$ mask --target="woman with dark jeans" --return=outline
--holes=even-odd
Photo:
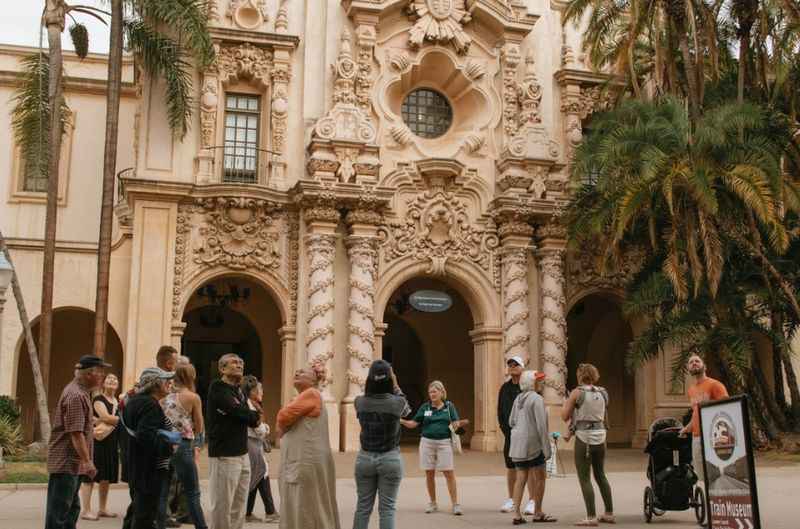
[[[166,416],[172,424],[173,430],[180,433],[181,441],[171,459],[172,464],[187,500],[189,513],[196,529],[207,529],[201,502],[197,463],[204,430],[201,399],[195,390],[196,370],[191,364],[179,364],[175,371],[173,391],[163,400],[162,405]],[[159,524],[166,520],[166,510],[169,491],[169,480],[166,480],[166,485],[162,487],[162,495],[159,507]]]
[[[396,498],[403,475],[403,462],[399,451],[400,431],[400,418],[410,412],[406,399],[400,391],[390,364],[383,360],[376,360],[370,367],[365,387],[365,395],[357,397],[354,405],[361,428],[360,438],[361,448],[355,463],[355,478],[358,498],[354,518],[353,529],[367,529],[377,494],[379,497],[379,515],[380,529],[395,529]]]

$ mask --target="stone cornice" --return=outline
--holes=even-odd
[[[611,74],[568,68],[563,68],[554,73],[554,78],[560,85],[573,84],[590,84],[597,85],[606,83],[617,86],[622,86],[626,83],[624,78]]]
[[[391,188],[339,182],[335,183],[326,183],[309,180],[300,180],[289,192],[291,200],[302,208],[323,204],[333,207],[351,210],[356,209],[362,210],[381,211],[387,208],[394,194],[395,190]]]
[[[122,178],[125,198],[132,210],[136,200],[153,200],[167,202],[179,202],[192,198],[237,197],[264,200],[288,208],[292,206],[292,201],[286,192],[264,186],[252,184],[232,184],[228,183],[205,185],[199,185],[188,183],[161,181],[136,178]]]
[[[105,95],[107,92],[107,81],[90,78],[64,76],[64,89],[66,93],[76,93],[100,95]],[[0,86],[16,87],[20,85],[23,76],[21,72],[4,70],[0,70]],[[134,83],[126,82],[122,82],[121,95],[124,97],[136,97],[136,87]]]
[[[299,44],[299,36],[275,33],[269,33],[258,31],[251,31],[239,29],[212,27],[209,30],[213,40],[225,43],[238,43],[236,44],[248,43],[258,47],[269,47],[281,49],[295,49]]]

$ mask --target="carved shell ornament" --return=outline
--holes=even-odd
[[[466,53],[471,43],[471,39],[464,30],[463,25],[472,19],[466,9],[465,0],[411,0],[409,7],[410,14],[417,19],[409,34],[409,42],[412,47],[420,47],[425,40],[440,44],[452,43],[460,54]]]

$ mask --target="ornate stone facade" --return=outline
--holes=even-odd
[[[464,25],[472,20],[466,7],[466,0],[411,0],[408,11],[415,23],[409,30],[409,46],[414,47],[421,47],[426,41],[443,44],[452,44],[458,53],[462,54],[467,52],[472,41],[471,37],[464,31]]]

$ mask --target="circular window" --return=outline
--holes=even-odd
[[[410,92],[403,101],[401,108],[402,117],[405,123],[415,135],[425,138],[436,138],[445,134],[452,123],[452,109],[447,99],[441,93],[425,88],[420,88]]]

